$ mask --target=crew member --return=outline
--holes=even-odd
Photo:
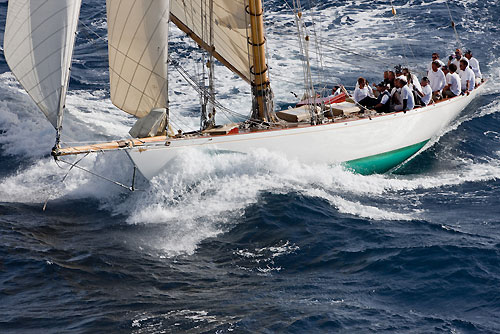
[[[380,113],[389,113],[390,111],[390,94],[387,89],[388,88],[386,82],[382,82],[377,85],[377,89],[379,93],[379,95],[377,99],[377,104],[373,106],[375,110]]]
[[[440,59],[439,54],[435,52],[435,53],[432,54],[432,60],[430,64],[429,62],[428,69],[429,72],[432,68],[432,63],[436,61],[441,65],[439,66],[443,66],[446,64],[441,60]]]
[[[469,63],[469,65],[473,71],[475,75],[476,86],[477,85],[479,85],[481,83],[482,79],[482,73],[481,73],[479,64],[478,60],[474,57],[473,58],[472,53],[469,49],[465,54],[465,58],[467,58]]]
[[[454,64],[457,68],[457,72],[459,68],[459,63],[462,58],[462,53],[461,49],[457,48],[455,51],[455,55],[453,55],[449,56],[448,67],[452,64]]]
[[[474,89],[475,85],[475,75],[473,71],[469,66],[468,62],[464,57],[460,62],[460,68],[461,70],[459,74],[461,81],[461,88],[462,92],[467,93],[471,92]]]
[[[422,93],[418,93],[420,97],[420,99],[422,106],[425,106],[429,104],[433,95],[433,93],[430,83],[429,85],[429,80],[427,77],[423,77],[421,81]]]
[[[415,104],[413,94],[410,88],[407,84],[407,82],[403,79],[397,79],[396,82],[396,87],[397,87],[402,90],[401,91],[402,104],[401,109],[405,112],[413,109]]]
[[[447,78],[447,84],[443,90],[443,96],[448,97],[453,97],[458,96],[461,92],[461,81],[460,76],[456,73],[457,69],[456,65],[454,64],[450,64],[449,67],[449,72]]]
[[[358,103],[362,100],[367,97],[372,97],[373,99],[373,92],[370,86],[366,84],[366,79],[359,77],[357,83],[358,83],[357,87],[356,87],[353,95],[353,99]]]
[[[436,61],[432,62],[432,67],[427,76],[429,80],[432,93],[433,100],[435,101],[439,100],[442,96],[441,97],[442,90],[446,84],[446,78],[444,73],[440,67],[440,63]]]

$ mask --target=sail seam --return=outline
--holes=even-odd
[[[130,1],[108,0],[108,27],[110,34],[108,39],[109,53],[110,93],[113,104],[124,111],[138,117],[143,117],[155,107],[166,107],[167,100],[166,96],[166,61],[168,37],[168,14],[169,10],[168,3],[157,1],[146,1],[142,0]],[[117,32],[123,27],[122,33]]]
[[[126,105],[129,93],[132,86],[133,79],[137,70],[142,54],[138,61],[135,61],[133,58],[126,56],[126,58],[130,59],[136,64],[136,68],[133,75],[130,83],[124,80],[128,85],[126,94],[123,101],[123,105]],[[137,1],[134,1],[134,5],[130,6],[128,17],[130,16],[134,7],[137,3]],[[137,26],[141,26],[145,19],[146,15],[143,15]],[[127,55],[128,55],[134,43],[131,42],[127,50]],[[134,41],[137,35],[138,30],[137,27],[131,41]],[[120,36],[119,45],[121,44],[122,39],[125,28]],[[125,67],[125,62],[123,62],[120,70],[120,74],[123,70],[124,65]],[[139,100],[135,109],[137,109],[142,99],[142,95]],[[144,46],[143,55],[146,49],[147,50],[148,44],[149,46],[149,42]],[[145,13],[151,8],[153,2],[150,2],[149,6]],[[138,110],[133,114],[136,115]],[[139,88],[138,91],[142,91]],[[132,87],[136,89],[136,87]]]
[[[160,19],[157,24],[147,43],[146,47],[145,47],[132,77],[132,83],[137,71],[138,66],[139,68],[140,63],[149,47],[152,43],[152,39],[155,35],[158,30],[158,28],[163,21]],[[140,106],[144,96],[150,97],[154,102],[154,106],[158,106],[157,103],[163,91],[164,86],[166,80],[163,80],[164,84],[162,85],[162,89],[158,90],[158,93],[156,97],[151,97],[147,96],[145,91],[143,88],[139,104]],[[153,67],[149,74],[147,82],[149,83],[153,74],[158,75],[154,71],[159,62],[162,57],[161,57],[165,52],[163,47],[161,54],[157,57]],[[161,17],[165,17],[165,12],[163,12]],[[145,87],[149,86],[146,83]],[[150,8],[149,6],[148,12]],[[167,78],[162,78],[165,79]]]
[[[206,50],[210,50],[210,46],[206,43],[192,30],[184,24],[176,16],[171,13],[171,18],[174,23],[183,31],[191,37],[198,45]],[[218,47],[213,51],[214,57],[220,61],[243,79],[248,82],[250,82],[250,78],[239,70],[234,66],[232,65],[233,63],[221,55],[217,50],[222,48]],[[228,58],[231,59],[233,58]]]
[[[19,60],[15,65],[10,68],[14,70],[27,58],[36,50],[52,37],[56,35],[58,32],[66,30],[69,26],[70,25],[65,25],[43,40],[40,41],[37,45],[32,47],[29,54]],[[48,17],[42,24],[38,25],[35,29],[31,29],[30,32],[33,33],[37,31],[41,26],[51,18],[62,12],[69,7],[66,7],[61,10]],[[13,55],[22,46],[24,42],[28,40],[30,36],[28,35],[19,43],[15,50],[13,50],[11,54]],[[55,51],[58,52],[64,49],[65,44],[63,47]],[[23,24],[28,21],[26,19],[23,23]]]
[[[213,6],[213,12],[214,30],[213,35],[215,50],[214,55],[216,59],[220,61],[227,67],[244,79],[245,81],[250,82],[251,78],[249,69],[247,39],[248,35],[248,26],[245,13],[246,0],[240,0],[226,1],[220,0],[215,0]],[[207,51],[212,52],[211,48],[201,35],[203,22],[196,16],[200,10],[200,1],[190,0],[172,0],[171,19],[175,24],[200,46]]]

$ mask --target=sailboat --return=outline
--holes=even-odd
[[[10,69],[56,130],[56,143],[51,153],[57,160],[66,156],[120,150],[125,151],[135,166],[146,179],[151,179],[188,149],[205,149],[217,153],[237,152],[247,153],[257,149],[265,149],[308,164],[343,164],[354,171],[362,173],[383,173],[402,163],[422,150],[427,143],[444,129],[479,93],[480,89],[473,90],[470,94],[459,96],[405,112],[378,114],[374,111],[356,112],[341,111],[335,114],[331,111],[345,104],[346,96],[322,99],[313,98],[294,109],[275,112],[266,58],[262,0],[106,0],[108,29],[110,95],[112,103],[120,109],[137,117],[138,121],[130,131],[131,137],[121,140],[67,148],[61,140],[66,96],[81,0],[59,0],[55,1],[9,0],[4,42],[4,53]],[[168,54],[169,22],[172,22],[207,52],[209,77],[213,81],[213,65],[216,59],[252,86],[252,111],[249,119],[239,123],[215,125],[215,112],[219,106],[213,96],[212,88],[200,90],[205,102],[201,110],[200,130],[190,132],[174,131],[169,116],[179,111],[169,109],[168,84],[169,58]],[[312,90],[308,96],[316,96]]]

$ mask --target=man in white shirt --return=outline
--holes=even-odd
[[[449,69],[447,65],[446,65],[441,68],[444,74],[445,74],[446,84],[449,84],[450,76],[451,78],[451,72],[450,74]]]
[[[396,80],[400,79],[406,82],[407,80],[405,76],[403,75],[402,70],[402,65],[398,65],[394,67],[395,69],[395,73],[394,86],[391,90],[390,92],[391,98],[391,105],[393,109],[397,111],[401,111],[402,109],[401,93],[401,89],[396,85]]]
[[[415,74],[411,73],[410,72],[408,68],[404,68],[402,71],[404,76],[406,77],[410,89],[414,90],[418,93],[422,93],[422,89],[417,77]]]
[[[475,85],[475,75],[472,69],[470,68],[468,63],[466,59],[462,59],[460,62],[460,67],[461,71],[459,75],[460,75],[461,83],[461,88],[462,92],[468,93],[472,91],[474,89]]]
[[[445,65],[445,63],[444,62],[440,60],[439,55],[438,53],[433,53],[432,56],[432,61],[430,64],[429,62],[428,71],[432,70],[432,63],[437,61],[440,65],[440,67]]]
[[[448,83],[443,90],[443,96],[448,97],[453,97],[458,96],[461,92],[461,81],[460,76],[456,73],[457,69],[458,68],[454,65],[456,64],[451,64],[450,63],[449,68],[450,73],[448,75],[447,79],[447,83]]]
[[[358,83],[357,87],[356,87],[353,95],[353,99],[358,103],[362,100],[367,97],[371,97],[374,98],[373,93],[373,92],[370,86],[366,84],[366,80],[364,78],[360,77],[357,82]]]
[[[473,71],[475,75],[476,81],[476,85],[480,84],[481,83],[482,75],[479,64],[478,60],[474,57],[473,58],[472,53],[469,49],[465,54],[465,58],[467,58],[469,63],[469,65]]]
[[[419,93],[420,99],[423,107],[429,104],[433,95],[433,92],[429,83],[429,79],[427,77],[423,77],[421,82],[422,92],[423,93]]]
[[[439,64],[440,63],[436,61],[432,63],[432,67],[427,76],[429,80],[430,84],[430,87],[432,91],[433,98],[435,101],[441,98],[441,94],[442,90],[446,84],[446,78],[444,73],[441,69]]]
[[[400,88],[401,90],[402,105],[396,106],[395,105],[395,110],[398,111],[402,110],[405,112],[413,109],[415,104],[413,94],[409,86],[408,86],[406,81],[402,79],[397,79],[396,82],[396,87]]]
[[[459,63],[462,58],[462,53],[461,49],[457,48],[455,51],[455,56],[450,56],[449,59],[448,63],[448,67],[452,64],[454,64],[457,68],[458,73],[459,71],[458,72],[459,67]]]

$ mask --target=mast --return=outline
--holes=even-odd
[[[250,23],[251,27],[250,34],[249,43],[252,49],[253,61],[253,65],[250,70],[252,77],[251,81],[253,98],[252,118],[267,121],[275,121],[273,108],[272,93],[268,76],[268,67],[266,62],[265,47],[265,41],[263,15],[263,8],[261,0],[249,0],[248,13],[250,16]]]
[[[206,1],[203,1],[201,15],[202,29],[203,35],[208,26],[208,37],[202,36],[204,41],[208,41],[210,47],[208,50],[209,58],[203,66],[203,85],[204,85],[202,93],[202,106],[200,124],[200,128],[202,131],[211,128],[215,126],[215,109],[213,101],[215,97],[214,82],[214,52],[215,48],[214,43],[214,30],[213,26],[214,18],[214,12],[213,4],[214,0],[206,0],[209,2],[208,7],[208,23],[207,18]],[[205,65],[208,69],[208,90],[206,86]]]
[[[210,42],[211,48],[209,52],[209,94],[211,102],[210,101],[209,107],[210,112],[208,118],[208,127],[211,127],[215,126],[215,108],[213,102],[215,98],[214,79],[214,54],[213,50],[215,49],[214,42],[214,29],[213,25],[214,19],[214,8],[213,10],[214,0],[210,0],[209,9],[209,16],[210,26],[209,24],[210,32],[209,30],[210,36]]]

